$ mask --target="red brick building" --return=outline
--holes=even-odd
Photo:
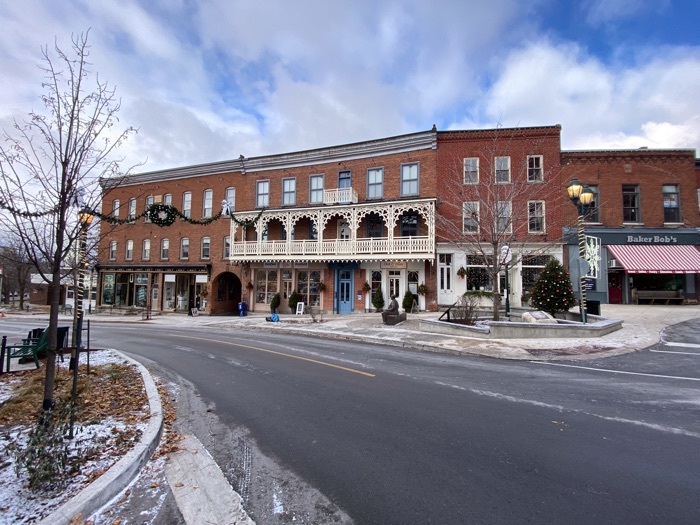
[[[576,210],[566,196],[566,183],[575,176],[598,192],[597,205],[588,216],[587,232],[601,237],[603,245],[620,246],[627,237],[676,237],[678,245],[698,246],[698,186],[694,151],[645,150],[600,152],[561,152],[559,126],[488,130],[428,131],[312,150],[218,162],[133,175],[115,187],[103,186],[102,212],[123,219],[137,216],[153,203],[171,204],[192,220],[206,220],[217,215],[224,201],[231,214],[202,226],[179,219],[162,228],[143,217],[118,226],[103,221],[99,254],[98,306],[188,312],[193,308],[212,314],[236,314],[241,301],[254,311],[269,312],[271,299],[280,294],[280,312],[289,312],[288,299],[294,292],[307,308],[342,314],[372,310],[372,296],[379,288],[386,303],[392,293],[401,299],[410,291],[421,310],[450,305],[466,290],[504,290],[505,270],[497,283],[491,283],[484,266],[494,252],[507,243],[512,256],[508,270],[511,305],[521,304],[549,258],[574,261],[578,256],[572,231],[576,224]],[[605,247],[598,254],[603,269],[589,291],[589,298],[601,301],[633,301],[632,288],[678,286],[677,280],[633,277]],[[683,274],[681,286],[686,297],[697,296],[694,274]]]

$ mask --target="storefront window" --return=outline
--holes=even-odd
[[[134,303],[136,307],[141,307],[145,308],[147,306],[148,288],[148,274],[144,273],[137,273],[135,280],[135,301]]]
[[[531,293],[544,268],[552,257],[547,255],[542,255],[540,256],[524,256],[522,260],[522,293],[526,292]]]
[[[318,286],[321,279],[321,272],[317,270],[315,271],[299,271],[297,274],[297,293],[300,297],[300,301],[301,301],[310,306],[320,306],[320,292]]]
[[[102,301],[100,302],[104,305],[114,305],[115,280],[115,274],[103,274]]]
[[[381,287],[382,276],[382,272],[380,271],[374,271],[373,270],[372,275],[371,285],[373,293],[376,289]]]
[[[482,255],[468,255],[466,260],[467,266],[466,268],[467,272],[466,278],[468,291],[493,291],[493,287],[490,281],[487,265],[487,262]]]
[[[277,292],[277,282],[278,272],[275,270],[258,270],[256,274],[256,302],[261,303],[270,304],[274,296]]]

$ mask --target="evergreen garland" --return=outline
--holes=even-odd
[[[6,210],[10,212],[13,216],[19,216],[25,218],[35,218],[57,213],[58,211],[58,206],[41,212],[34,212],[22,211],[5,202],[5,201],[0,199],[0,209]]]
[[[121,219],[93,210],[86,208],[86,211],[106,222],[113,225],[120,225],[134,222],[137,220],[145,217],[156,226],[163,227],[171,226],[177,218],[194,225],[208,225],[224,216],[223,211],[209,218],[198,220],[192,219],[183,214],[180,210],[171,205],[157,203],[149,206],[149,208],[140,214],[129,218]],[[252,219],[242,221],[229,214],[230,219],[243,227],[251,227],[255,225],[262,215],[265,210],[261,209],[256,217]]]
[[[557,312],[567,311],[576,304],[576,299],[574,295],[570,278],[568,273],[564,267],[557,260],[553,258],[547,264],[533,288],[531,301],[533,306],[537,309],[545,311],[553,315]]]

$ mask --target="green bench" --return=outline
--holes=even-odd
[[[41,333],[38,337],[28,338],[24,338],[20,344],[12,345],[6,347],[7,357],[7,365],[6,372],[10,371],[11,358],[25,358],[32,357],[37,368],[39,368],[38,354],[39,352],[48,350],[48,329],[43,329]]]

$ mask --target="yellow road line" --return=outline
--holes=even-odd
[[[198,337],[194,337],[182,335],[179,337],[218,343],[245,348],[267,353],[291,358],[313,363],[337,369],[370,377],[376,377],[376,375],[362,371],[322,361],[295,355],[247,345],[225,341],[209,339]]]

